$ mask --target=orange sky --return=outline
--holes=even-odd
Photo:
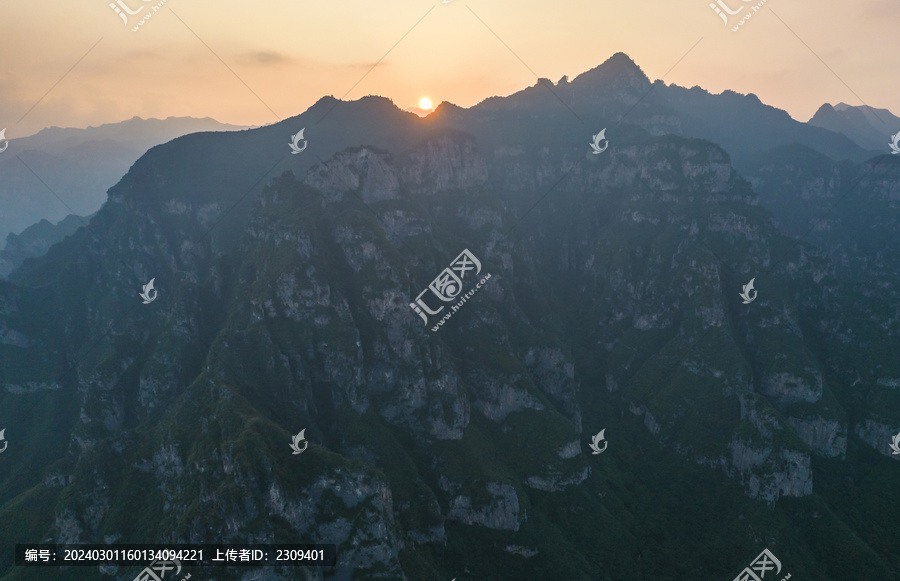
[[[325,94],[352,100],[372,93],[389,97],[401,108],[416,105],[422,96],[468,107],[492,95],[505,95],[534,84],[537,77],[573,77],[597,65],[616,52],[625,52],[653,79],[720,92],[725,89],[755,93],[765,102],[786,110],[805,122],[823,102],[873,105],[900,113],[900,53],[897,49],[900,2],[893,0],[790,0],[768,0],[736,34],[709,8],[709,0],[558,0],[453,0],[444,5],[440,0],[366,0],[237,2],[232,0],[120,0],[127,8],[143,10],[126,25],[105,0],[69,0],[60,3],[11,0],[0,4],[0,128],[7,127],[7,138],[22,137],[51,125],[81,127],[139,117],[195,116],[243,125],[263,125],[298,114]],[[136,33],[130,29],[157,4],[162,6]],[[765,1],[721,0],[735,10]]]

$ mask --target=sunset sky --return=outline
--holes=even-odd
[[[194,116],[242,125],[265,125],[300,113],[325,94],[349,100],[372,94],[389,97],[401,108],[417,105],[422,97],[469,107],[490,96],[508,94],[535,84],[537,77],[572,78],[621,51],[629,55],[650,78],[689,87],[697,85],[716,93],[726,89],[757,94],[764,102],[785,109],[795,118],[806,122],[823,102],[866,104],[900,113],[900,53],[897,49],[900,3],[895,0],[790,0],[721,0],[733,9],[745,7],[732,24],[762,1],[762,6],[737,33],[726,26],[705,0],[562,0],[558,2],[530,0],[404,0],[311,2],[307,0],[232,1],[228,0],[120,0],[127,8],[142,10],[125,24],[105,0],[38,2],[7,0],[0,2],[0,87],[0,127],[9,139],[30,135],[47,126],[83,127],[138,117]],[[155,6],[160,8],[136,33],[130,29]]]

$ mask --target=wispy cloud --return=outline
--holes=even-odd
[[[250,65],[272,65],[293,64],[295,59],[287,55],[274,51],[256,51],[240,54],[237,58],[241,64]]]

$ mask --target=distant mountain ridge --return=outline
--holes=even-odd
[[[89,215],[97,211],[106,198],[106,193],[147,149],[182,135],[202,131],[234,131],[245,127],[223,124],[209,118],[171,117],[164,120],[136,118],[85,129],[50,127],[28,137],[16,138],[7,132],[10,139],[8,148],[0,158],[0,173],[5,177],[0,183],[0,240],[5,240],[9,233],[17,233],[44,219],[56,223],[70,214]]]
[[[137,147],[149,148],[179,136],[173,133],[183,134],[207,131],[228,130],[237,130],[245,127],[221,123],[211,118],[171,117],[164,119],[149,118],[145,119],[136,116],[127,120],[82,128],[63,128],[54,126],[43,129],[33,135],[16,139],[15,144],[21,149],[41,149],[53,152],[58,152],[78,146],[87,141],[102,140],[126,141]]]
[[[589,136],[604,127],[609,129],[610,138],[614,139],[614,127],[621,123],[639,125],[653,135],[672,134],[705,139],[721,145],[729,154],[736,167],[741,171],[749,158],[763,151],[798,143],[838,161],[844,159],[860,163],[885,149],[866,150],[846,135],[792,119],[787,112],[762,103],[755,94],[744,95],[728,90],[716,96],[699,87],[688,89],[659,81],[651,82],[639,67],[625,54],[617,53],[601,65],[580,75],[570,81],[565,76],[556,84],[543,78],[533,86],[506,97],[492,97],[458,115],[452,116],[453,121],[465,123],[468,131],[476,132],[487,119],[499,115],[498,121],[508,118],[511,131],[514,124],[529,125],[527,113],[549,114],[553,122],[570,130],[578,128]],[[433,116],[438,123],[442,113],[440,105]],[[538,142],[542,139],[537,131],[533,133]]]
[[[78,229],[88,224],[91,216],[85,217],[69,215],[57,224],[51,224],[48,220],[43,220],[26,228],[20,235],[10,233],[7,237],[5,246],[0,252],[0,278],[5,277],[29,258],[34,258],[44,255],[52,245],[58,243]]]
[[[717,96],[697,87],[689,89],[650,80],[628,56],[618,52],[599,66],[571,80],[564,76],[555,86],[549,79],[540,79],[537,84],[506,97],[490,97],[468,110],[444,102],[431,114],[424,129],[404,119],[405,133],[420,139],[435,129],[457,127],[477,136],[482,143],[491,144],[493,139],[482,130],[488,119],[507,136],[517,133],[536,144],[568,131],[580,131],[589,136],[607,125],[613,136],[616,123],[636,124],[655,135],[674,134],[708,139],[725,147],[739,171],[750,171],[762,153],[799,143],[832,159],[858,162],[885,151],[885,137],[870,125],[875,119],[897,120],[900,132],[900,120],[885,109],[854,108],[842,103],[833,108],[826,103],[807,124],[795,121],[785,112],[761,103],[755,95],[742,95],[728,90]],[[70,187],[81,182],[73,209],[88,215],[103,201],[107,191],[142,150],[182,134],[239,128],[220,124],[210,119],[172,118],[165,120],[134,119],[87,129],[48,128],[31,137],[16,140],[16,147],[37,149],[49,154],[104,159],[102,171],[80,162],[74,165],[43,160],[51,175],[64,166]],[[0,184],[0,232],[3,232],[4,216],[19,229],[45,217],[57,221],[67,214],[65,207],[42,186],[29,192],[28,176],[12,174],[8,185]],[[321,146],[339,142],[345,137],[370,135],[371,116],[354,119],[355,128],[340,127],[335,135],[325,135],[310,128]],[[551,112],[552,126],[535,127],[525,115],[529,110]],[[394,131],[381,126],[376,139],[355,141],[393,148],[398,142],[381,140]],[[597,111],[585,120],[592,128],[587,128],[571,114],[578,108]],[[391,110],[372,114],[394,116],[394,104],[388,99],[370,97]],[[326,112],[330,102],[326,98],[308,111]],[[7,195],[8,205],[3,206],[4,190],[17,190],[16,196]],[[107,159],[120,158],[118,166],[108,166]],[[129,140],[131,152],[117,140]],[[295,171],[305,171],[302,162]]]
[[[845,134],[856,142],[861,147],[876,151],[887,152],[891,136],[900,131],[900,117],[896,116],[886,109],[877,109],[866,106],[855,107],[842,103],[832,106],[826,102],[810,120],[809,124]]]

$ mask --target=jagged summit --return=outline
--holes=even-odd
[[[607,84],[650,85],[650,80],[638,65],[625,53],[617,52],[600,65],[577,76],[570,83],[576,86],[585,86]]]
[[[837,107],[833,106],[829,103],[823,103],[816,112],[813,117],[814,118],[817,116],[826,115],[842,109],[839,108],[840,104]]]
[[[649,79],[630,57],[620,52],[613,55],[602,64],[579,75],[570,81],[568,75],[564,76],[555,84],[549,78],[539,78],[534,85],[505,97],[497,96],[488,98],[478,104],[475,108],[492,110],[505,108],[518,109],[549,106],[555,106],[554,101],[558,106],[559,98],[576,103],[601,97],[621,98],[623,89],[626,93],[633,91],[637,94],[650,85]]]
[[[863,148],[874,151],[883,151],[888,141],[888,136],[900,130],[900,117],[895,116],[888,109],[878,109],[866,105],[852,106],[842,102],[832,106],[827,103],[822,105],[808,122],[812,126],[820,127],[844,134]]]

